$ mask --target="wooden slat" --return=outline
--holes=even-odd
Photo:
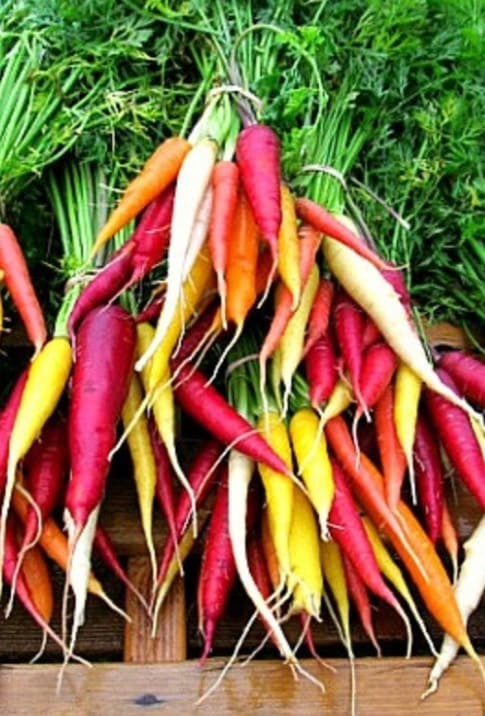
[[[228,674],[220,687],[195,710],[194,704],[216,680],[223,663],[219,660],[210,660],[202,670],[195,662],[159,665],[103,664],[90,669],[71,665],[66,671],[61,696],[56,696],[57,666],[12,667],[0,669],[0,692],[2,696],[2,716],[30,716],[34,714],[48,714],[52,716],[88,716],[101,713],[105,716],[137,716],[145,710],[156,713],[211,715],[234,713],[287,716],[330,713],[334,716],[347,716],[351,713],[349,667],[344,660],[329,660],[329,664],[338,670],[334,674],[312,662],[301,662],[318,679],[324,680],[327,692],[323,694],[302,676],[294,681],[288,667],[277,661],[254,662],[244,667],[236,666]],[[361,716],[408,716],[411,712],[415,716],[478,716],[483,713],[484,686],[476,667],[465,657],[461,657],[442,680],[438,693],[424,701],[420,701],[420,693],[424,689],[430,664],[430,659],[363,659],[357,661],[357,713]]]
[[[133,620],[125,627],[124,652],[124,661],[130,663],[155,663],[169,661],[183,661],[187,657],[185,599],[183,579],[177,579],[164,604],[161,611],[156,635],[152,637],[151,632],[152,626],[147,614],[133,592],[127,591],[126,610]],[[128,562],[128,573],[131,580],[140,591],[148,602],[151,593],[152,579],[151,565],[149,559],[145,557],[133,557]]]

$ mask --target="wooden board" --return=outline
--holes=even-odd
[[[0,668],[0,692],[2,696],[1,716],[32,716],[39,714],[53,716],[129,716],[143,713],[212,715],[238,713],[289,716],[329,713],[333,716],[347,716],[351,713],[349,667],[345,660],[330,660],[330,665],[336,669],[336,674],[317,666],[312,660],[302,663],[316,678],[324,680],[327,690],[325,694],[301,676],[295,682],[288,667],[277,661],[253,662],[244,668],[238,665],[230,671],[220,687],[196,709],[195,703],[215,681],[224,662],[218,660],[209,660],[203,669],[194,661],[177,664],[152,665],[110,664],[98,665],[92,669],[71,665],[66,671],[61,695],[56,697],[56,681],[58,670],[57,666],[6,667]],[[466,657],[461,657],[442,681],[438,693],[422,702],[419,695],[425,686],[430,660],[423,658],[407,661],[403,659],[361,659],[356,664],[357,714],[361,716],[477,716],[483,714],[485,688],[477,669]]]

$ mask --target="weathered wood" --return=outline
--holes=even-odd
[[[185,599],[184,584],[182,579],[177,579],[161,610],[156,636],[151,637],[152,625],[148,615],[133,592],[127,591],[126,610],[133,621],[126,625],[124,643],[124,661],[130,663],[155,663],[169,661],[183,661],[187,657]],[[150,561],[145,557],[133,557],[128,560],[128,573],[131,580],[148,602],[151,594],[152,576]]]
[[[101,713],[105,716],[138,716],[146,706],[151,713],[212,715],[234,713],[288,716],[328,713],[334,716],[347,716],[351,713],[349,667],[345,660],[330,660],[329,664],[337,669],[335,674],[307,660],[301,663],[311,674],[325,683],[325,694],[301,675],[298,680],[293,679],[288,667],[280,662],[266,661],[232,668],[218,689],[195,709],[195,703],[215,681],[224,662],[210,659],[203,669],[193,662],[158,665],[99,664],[92,669],[75,666],[68,667],[60,696],[56,696],[57,666],[3,667],[0,671],[0,692],[2,696],[2,716],[30,716],[34,714],[48,714],[52,716],[88,716]],[[422,658],[413,660],[368,658],[356,661],[357,713],[361,716],[407,716],[411,713],[417,716],[478,716],[483,714],[485,691],[476,667],[465,657],[461,657],[442,680],[438,693],[424,701],[419,700],[425,685],[431,660]]]

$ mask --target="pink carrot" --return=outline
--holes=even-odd
[[[362,310],[349,296],[342,291],[336,301],[333,314],[335,333],[345,367],[347,370],[354,394],[360,408],[364,412],[368,412],[361,390],[360,376],[362,361],[362,344],[365,319]]]
[[[434,544],[441,537],[443,514],[443,471],[438,443],[430,428],[426,416],[421,412],[418,416],[415,435],[414,452],[415,473],[419,502],[421,506],[428,535]]]
[[[13,427],[28,374],[28,368],[22,371],[9,395],[6,403],[0,414],[0,496],[4,492],[6,481],[6,473],[8,458],[8,449],[10,436]]]
[[[446,452],[458,475],[467,487],[483,509],[485,509],[485,463],[480,446],[472,428],[469,418],[464,411],[436,393],[426,388],[425,399],[431,421],[444,447]],[[443,383],[458,393],[457,387],[449,375],[443,368],[439,368],[436,372]]]
[[[176,524],[175,511],[176,498],[175,494],[173,476],[173,469],[165,446],[161,440],[157,426],[153,418],[149,419],[149,429],[152,447],[157,470],[156,495],[162,511],[166,518],[170,534],[175,547],[178,543],[178,537]]]
[[[346,554],[342,552],[342,558],[346,582],[349,594],[359,616],[362,625],[376,650],[378,656],[381,657],[381,651],[373,628],[371,608],[370,602],[366,587],[361,578],[358,571]]]
[[[211,516],[204,549],[199,577],[198,596],[199,628],[204,637],[204,645],[200,663],[204,663],[212,648],[215,630],[224,613],[229,598],[230,592],[235,582],[237,573],[229,531],[229,514],[228,509],[229,499],[227,466],[225,466],[217,490]]]
[[[457,350],[444,353],[439,360],[438,365],[448,373],[455,383],[461,393],[480,408],[485,408],[485,364],[476,358],[461,351]]]
[[[329,213],[320,205],[306,198],[300,198],[296,200],[296,210],[297,214],[301,220],[312,225],[319,232],[345,244],[381,270],[385,270],[389,268],[389,264],[382,259],[371,249],[364,242],[359,239],[357,235],[344,224]]]
[[[390,383],[398,365],[398,358],[392,349],[385,343],[380,342],[370,346],[363,354],[359,379],[363,402],[368,408],[372,408],[379,399],[384,391]],[[361,405],[358,405],[355,412],[355,419],[358,420],[361,416],[363,411]]]
[[[280,145],[279,138],[271,128],[265,125],[255,124],[247,127],[241,131],[238,137],[236,148],[236,157],[240,172],[241,180],[253,212],[254,218],[263,238],[269,244],[274,264],[276,264],[277,256],[278,236],[281,220],[280,185],[281,181],[280,158]]]
[[[304,361],[305,363],[306,375],[309,385],[309,395],[312,405],[316,408],[321,407],[322,403],[328,399],[334,388],[338,378],[338,363],[332,334],[328,331],[324,336],[320,337],[309,350]]]
[[[322,278],[315,297],[308,321],[308,327],[306,340],[302,356],[306,356],[315,343],[326,334],[329,322],[334,293],[334,283],[328,279]]]
[[[412,314],[411,300],[407,288],[403,272],[396,267],[390,264],[388,264],[381,272],[384,277],[391,285],[400,298],[402,303],[408,314]]]
[[[382,335],[374,321],[367,316],[365,323],[363,334],[363,349],[365,350],[376,343],[382,340]]]

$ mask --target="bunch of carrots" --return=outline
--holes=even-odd
[[[78,293],[50,338],[17,240],[10,226],[0,226],[0,270],[36,351],[30,363],[18,377],[2,411],[0,549],[3,579],[45,632],[62,647],[65,664],[73,657],[89,591],[116,608],[92,573],[91,555],[94,548],[129,588],[133,589],[99,520],[112,456],[125,440],[131,453],[141,520],[153,569],[153,596],[146,606],[155,626],[161,604],[207,520],[198,594],[199,620],[204,639],[203,660],[211,651],[215,630],[238,577],[275,647],[294,671],[304,671],[281,626],[288,615],[299,614],[312,653],[311,619],[320,620],[323,599],[334,617],[352,659],[348,606],[352,602],[367,633],[379,651],[372,624],[370,598],[380,598],[399,613],[411,642],[411,626],[399,596],[430,640],[407,582],[392,553],[397,554],[429,612],[445,632],[447,641],[429,681],[432,689],[458,644],[483,668],[465,630],[471,591],[479,598],[484,586],[471,587],[470,566],[483,555],[483,524],[470,542],[455,590],[435,547],[442,541],[458,571],[458,544],[444,492],[444,473],[449,463],[481,507],[485,509],[485,454],[481,411],[485,406],[485,365],[471,355],[428,347],[420,337],[401,270],[379,256],[353,221],[325,210],[325,197],[295,196],[281,172],[279,138],[272,128],[257,121],[248,99],[222,91],[212,93],[201,117],[187,137],[171,136],[157,148],[128,186],[95,239],[90,258],[134,221],[132,233]],[[61,637],[49,628],[53,605],[44,555],[56,561],[66,572]],[[180,458],[177,410],[197,421],[206,435],[189,467]],[[149,303],[139,308],[118,299],[156,274],[159,282]],[[156,554],[152,536],[154,499],[158,499],[169,526],[161,555]],[[76,598],[69,637],[67,631],[66,605],[69,588]],[[67,537],[51,515],[62,497]]]

